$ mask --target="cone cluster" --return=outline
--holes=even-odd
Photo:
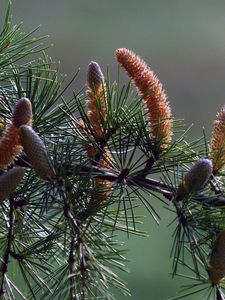
[[[44,145],[38,136],[31,127],[33,115],[32,114],[32,106],[30,100],[24,97],[18,100],[14,108],[11,121],[5,128],[0,139],[0,168],[4,169],[11,165],[18,157],[23,149],[37,174],[43,179],[49,179],[55,175],[53,169],[50,165]],[[15,167],[3,173],[0,177],[0,202],[9,197],[14,191],[24,175],[24,169],[19,167]]]

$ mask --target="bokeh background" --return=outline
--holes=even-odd
[[[40,24],[39,35],[50,34],[49,43],[55,43],[49,50],[50,55],[56,60],[61,60],[62,73],[73,74],[80,66],[80,72],[73,89],[78,90],[84,87],[87,66],[90,60],[98,61],[104,70],[109,66],[112,79],[116,78],[117,67],[113,54],[115,49],[119,47],[126,47],[132,49],[148,62],[161,80],[170,100],[174,116],[178,118],[184,118],[187,125],[194,123],[191,135],[195,137],[201,136],[203,125],[209,138],[211,133],[212,123],[217,111],[225,102],[225,1],[220,0],[110,0],[18,0],[14,0],[13,8],[14,22],[23,21],[23,29],[27,31]],[[159,204],[162,219],[160,228],[146,217],[142,228],[146,229],[150,235],[149,239],[121,236],[124,240],[125,246],[129,249],[128,256],[129,261],[127,266],[131,273],[121,275],[132,291],[132,300],[158,300],[167,299],[176,295],[180,285],[187,283],[180,279],[170,280],[171,263],[169,256],[172,243],[172,228],[167,226],[171,219],[171,215]],[[0,17],[4,15],[6,0],[0,0]],[[204,300],[205,296],[193,296],[189,299]],[[127,299],[118,294],[118,299],[122,300]]]

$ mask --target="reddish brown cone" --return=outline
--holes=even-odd
[[[128,75],[132,80],[134,84],[143,98],[146,106],[148,119],[151,125],[151,134],[154,139],[158,142],[160,142],[160,149],[162,150],[166,148],[168,144],[171,140],[173,134],[172,129],[172,118],[171,111],[167,97],[165,92],[163,89],[161,84],[156,76],[153,72],[141,58],[132,51],[125,48],[120,48],[115,51],[116,57],[119,63],[126,71]]]
[[[16,104],[14,108],[12,119],[12,123],[8,124],[4,129],[2,135],[0,139],[0,168],[6,168],[14,162],[14,161],[19,155],[22,149],[20,141],[19,127],[24,124],[31,125],[32,123],[32,109],[30,100],[26,98],[21,98]],[[1,123],[1,117],[0,120]]]
[[[14,160],[18,157],[20,153],[22,148],[20,142],[19,129],[12,124],[8,124],[4,130],[0,140],[0,168],[2,169],[7,167],[14,162]]]

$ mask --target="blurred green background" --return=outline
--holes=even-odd
[[[14,22],[24,21],[23,29],[27,31],[40,24],[42,25],[39,31],[40,35],[50,34],[49,42],[55,45],[48,51],[55,60],[60,60],[62,65],[62,72],[71,75],[78,67],[82,68],[73,89],[78,90],[84,86],[87,66],[90,60],[98,61],[104,70],[109,66],[112,79],[116,78],[117,65],[113,56],[114,50],[119,47],[126,47],[132,49],[148,62],[161,80],[170,100],[174,116],[178,118],[184,118],[187,125],[194,123],[192,137],[200,136],[204,125],[209,138],[213,120],[218,110],[225,102],[225,1],[219,0],[119,0],[62,0],[15,0],[13,6]],[[149,233],[150,239],[121,236],[129,250],[128,254],[130,274],[123,274],[123,279],[127,281],[132,293],[132,300],[162,300],[174,296],[179,289],[180,284],[187,283],[183,280],[172,280],[169,274],[171,264],[169,257],[172,241],[171,237],[172,229],[167,227],[171,219],[171,215],[159,204],[162,220],[160,228],[146,217],[144,227]],[[3,17],[6,0],[0,0],[0,12]],[[189,299],[204,300],[204,296]],[[118,296],[120,300],[125,298]]]

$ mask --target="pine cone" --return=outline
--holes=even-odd
[[[21,143],[24,149],[24,151],[28,158],[31,164],[35,171],[41,178],[45,180],[49,180],[54,177],[55,173],[53,168],[51,165],[47,155],[46,149],[44,144],[38,135],[31,127],[26,125],[22,125],[20,128],[20,133]]]

